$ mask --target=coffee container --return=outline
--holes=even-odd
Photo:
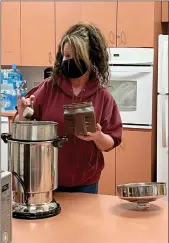
[[[58,136],[58,125],[56,122],[46,121],[16,121],[12,123],[11,134],[3,133],[1,135],[1,139],[6,143],[8,143],[8,169],[12,174],[12,187],[13,201],[12,203],[13,217],[23,219],[36,219],[52,217],[60,213],[61,209],[60,205],[55,200],[53,197],[53,191],[57,189],[58,185],[58,150],[62,147],[63,143],[67,141],[67,137],[62,137]]]
[[[92,102],[85,102],[83,103],[64,105],[64,122],[65,134],[67,135],[86,136],[87,136],[88,131],[89,132],[93,133],[96,132],[96,121],[95,117],[94,108]]]

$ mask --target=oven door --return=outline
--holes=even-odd
[[[152,93],[153,71],[153,66],[112,66],[110,68],[111,72],[111,76],[109,85],[109,89],[117,104],[119,108],[123,124],[123,126],[130,127],[151,128],[152,124]]]

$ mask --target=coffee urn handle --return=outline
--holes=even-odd
[[[1,139],[2,139],[4,143],[8,143],[8,139],[11,138],[11,134],[7,133],[2,133],[1,135]]]
[[[53,146],[59,148],[61,148],[63,143],[68,141],[68,138],[65,136],[61,136],[63,137],[59,137],[53,141]]]

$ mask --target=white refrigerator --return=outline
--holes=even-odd
[[[167,190],[168,188],[168,135],[168,93],[169,95],[168,86],[168,35],[159,35],[158,44],[158,94],[157,119],[157,182],[166,182],[167,184]],[[164,200],[168,200],[168,194],[164,199]]]

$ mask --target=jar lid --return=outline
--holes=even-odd
[[[64,109],[71,109],[82,108],[89,107],[93,106],[92,102],[84,102],[80,103],[75,103],[64,105],[63,104]]]

